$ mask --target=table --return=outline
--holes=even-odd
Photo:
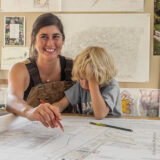
[[[1,160],[8,160],[12,159],[21,160],[21,159],[26,160],[32,159],[37,160],[107,160],[136,160],[148,160],[150,159],[155,160],[159,160],[160,154],[160,118],[138,117],[109,117],[102,120],[95,120],[93,116],[82,116],[70,114],[63,114],[61,123],[64,127],[64,132],[59,128],[52,129],[43,127],[39,122],[31,122],[24,118],[20,117],[16,118],[16,117],[12,115],[0,116],[0,123],[3,117],[5,117],[7,122],[10,120],[14,122],[4,131],[0,133],[0,155],[3,159]],[[108,124],[132,129],[134,132],[129,132],[121,130],[105,127],[96,126],[88,123],[92,121],[93,122],[104,123]]]

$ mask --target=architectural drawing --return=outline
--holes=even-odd
[[[0,133],[0,157],[4,160],[9,160],[12,156],[12,159],[21,160],[21,159],[26,160],[32,159],[37,160],[93,160],[114,160],[119,160],[120,158],[124,160],[131,160],[158,159],[160,155],[160,121],[137,119],[132,119],[110,118],[102,120],[97,121],[92,117],[84,117],[72,116],[62,116],[62,123],[64,127],[64,133],[58,128],[54,129],[48,128],[43,127],[40,123],[36,122],[31,122],[25,119],[20,117],[13,121],[13,122],[7,130]],[[121,130],[91,125],[89,123],[90,121],[109,124],[133,129],[133,132],[129,132]],[[2,120],[1,116],[0,120]]]
[[[56,11],[60,11],[61,9],[61,0],[26,0],[28,1],[20,0],[10,0],[9,4],[6,0],[1,0],[1,8],[3,12],[47,12],[52,11],[50,12]]]
[[[76,11],[74,12],[81,11],[100,11],[98,12],[107,11],[112,11],[116,12],[121,11],[128,11],[126,12],[138,11],[142,12],[144,9],[144,0],[60,0],[62,1],[61,6],[62,4],[62,11]]]
[[[3,49],[2,47],[1,63],[1,70],[6,70],[10,69],[10,67],[14,64],[18,62],[20,62],[24,60],[29,57],[29,48],[25,47],[4,47]]]
[[[112,54],[115,60],[117,66],[118,72],[117,80],[121,82],[144,82],[149,81],[149,56],[150,50],[149,46],[150,42],[150,15],[148,14],[104,14],[70,14],[68,15],[59,15],[63,22],[65,30],[66,37],[65,44],[62,51],[62,54],[73,58],[85,48],[88,46],[93,45],[104,47],[108,52]]]

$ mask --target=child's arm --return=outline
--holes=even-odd
[[[65,95],[60,101],[54,103],[53,106],[58,107],[61,113],[69,104],[69,102],[67,98],[66,97]]]
[[[96,119],[102,119],[108,114],[110,109],[109,108],[105,102],[100,92],[98,83],[97,83],[96,79],[92,78],[94,79],[88,80],[88,83],[91,97],[92,105],[94,111],[94,115]]]

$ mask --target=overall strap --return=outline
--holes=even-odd
[[[34,84],[34,86],[40,83],[41,83],[41,81],[38,68],[34,59],[30,58],[29,57],[30,63],[26,64],[26,66],[30,75],[30,76],[33,80]]]
[[[71,59],[67,59],[66,57],[66,62],[65,75],[65,80],[67,81],[71,81],[71,74],[73,66],[73,60]]]

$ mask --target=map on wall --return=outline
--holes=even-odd
[[[45,12],[54,11],[60,11],[61,9],[61,0],[26,0],[28,1],[22,0],[9,0],[9,2],[6,0],[1,0],[1,8],[3,12],[43,12],[47,11]]]
[[[133,11],[141,11],[141,13],[144,9],[144,0],[61,0],[62,2],[62,11],[102,11],[128,11],[126,12]]]
[[[145,82],[149,81],[149,71],[150,39],[150,14],[72,14],[66,15],[62,14],[64,15],[59,15],[64,25],[66,37],[64,46],[62,52],[63,55],[70,57],[75,58],[77,54],[81,52],[85,47],[93,45],[104,47],[107,51],[113,55],[118,70],[118,74],[117,79],[121,82]]]

